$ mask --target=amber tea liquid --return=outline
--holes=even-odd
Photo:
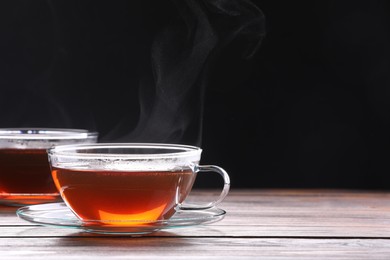
[[[47,153],[45,149],[0,149],[0,199],[16,199],[20,196],[25,199],[32,199],[27,197],[29,196],[43,200],[47,199],[52,200],[54,195],[58,193],[50,174],[50,168]]]
[[[100,220],[102,224],[115,225],[137,225],[146,223],[149,221],[167,219],[172,216],[175,212],[174,208],[176,201],[182,202],[190,191],[195,179],[195,175],[191,170],[175,171],[157,171],[135,172],[109,171],[75,170],[53,168],[52,175],[55,183],[63,198],[79,217],[84,220]],[[147,220],[144,222],[137,220]]]

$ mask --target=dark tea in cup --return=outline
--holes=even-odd
[[[26,199],[30,201],[38,199],[41,200],[51,200],[58,196],[58,193],[54,185],[53,181],[49,178],[47,173],[51,171],[48,162],[46,149],[0,149],[0,198],[13,200],[16,199]],[[31,194],[32,196],[26,195]]]
[[[0,129],[0,203],[12,205],[24,205],[55,201],[61,199],[50,174],[50,167],[47,154],[47,149],[57,144],[67,144],[92,142],[96,142],[97,134],[89,132],[85,130],[65,129],[27,129],[22,128],[18,129]]]
[[[58,146],[49,150],[49,155],[53,179],[64,201],[77,217],[86,222],[96,225],[105,225],[128,226],[142,225],[156,221],[170,219],[178,210],[193,210],[209,208],[223,200],[229,189],[230,182],[227,173],[222,169],[216,166],[199,166],[201,149],[193,146],[158,144],[94,144],[92,145],[74,145]],[[193,186],[196,176],[199,171],[215,171],[222,175],[225,182],[223,191],[218,200],[207,205],[192,207],[184,207],[183,203]]]
[[[169,171],[128,172],[124,171],[101,171],[58,169],[54,168],[52,174],[57,187],[62,187],[61,194],[70,207],[76,212],[81,219],[94,220],[119,220],[123,224],[133,224],[137,220],[147,220],[168,219],[175,213],[174,208],[177,201],[182,202],[187,195],[195,179],[195,175],[191,170]]]

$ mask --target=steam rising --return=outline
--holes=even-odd
[[[173,21],[159,32],[156,36],[151,49],[151,63],[153,82],[144,79],[140,85],[140,113],[139,122],[135,129],[129,134],[120,138],[120,141],[131,141],[181,143],[200,145],[202,137],[202,123],[205,87],[213,66],[221,51],[228,45],[234,41],[239,41],[245,45],[241,53],[243,58],[250,58],[256,51],[264,34],[264,18],[262,12],[253,4],[249,1],[243,0],[238,1],[226,0],[206,0],[202,1],[196,0],[172,0],[178,14]]]
[[[100,132],[101,141],[126,142],[162,142],[200,145],[202,138],[202,124],[205,90],[220,55],[231,44],[239,43],[241,58],[248,59],[256,52],[264,33],[264,18],[262,12],[248,0],[190,0],[152,1],[59,1],[45,0],[2,3],[2,9],[9,13],[4,24],[7,29],[2,45],[4,50],[0,65],[4,72],[0,78],[4,93],[0,96],[2,127],[42,127],[83,128]],[[163,16],[163,23],[151,14],[160,4],[165,9],[159,13]]]

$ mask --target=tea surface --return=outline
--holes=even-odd
[[[146,223],[150,221],[165,219],[170,218],[175,212],[174,208],[177,202],[182,202],[188,194],[192,187],[196,175],[191,170],[175,171],[128,172],[114,171],[73,170],[53,168],[52,175],[56,185],[66,203],[71,207],[78,217],[84,220],[96,220],[103,221],[102,224],[115,225],[137,225]]]

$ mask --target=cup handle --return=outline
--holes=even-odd
[[[186,205],[180,204],[178,205],[178,209],[183,210],[202,210],[211,208],[222,202],[228,193],[230,188],[230,180],[229,176],[226,171],[222,168],[218,166],[212,165],[199,165],[195,166],[195,172],[216,172],[222,176],[224,182],[224,186],[222,191],[218,199],[205,205]]]

